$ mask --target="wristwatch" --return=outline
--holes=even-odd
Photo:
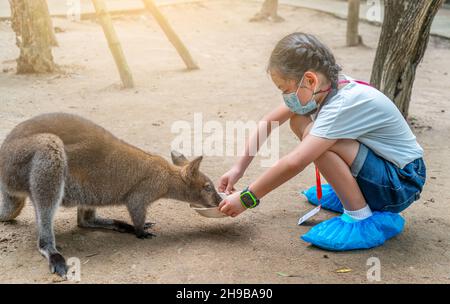
[[[240,200],[243,206],[247,209],[255,208],[255,207],[259,205],[260,201],[259,200],[253,192],[249,190],[249,187],[247,187],[241,192],[240,196]]]

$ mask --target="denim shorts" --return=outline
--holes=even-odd
[[[375,211],[386,211],[399,213],[407,208],[415,201],[419,199],[426,179],[426,167],[423,158],[419,158],[409,163],[402,169],[399,168],[394,164],[377,155],[364,144],[360,143],[359,151],[351,167],[351,171],[357,182],[370,208]]]

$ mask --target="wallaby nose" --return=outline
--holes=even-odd
[[[226,198],[228,196],[224,193],[217,193],[216,196],[216,202],[217,200],[216,206],[218,206],[222,200]]]
[[[221,196],[216,192],[216,194],[215,192],[211,200],[211,201],[208,202],[208,205],[212,207],[217,207],[220,203],[222,200]]]

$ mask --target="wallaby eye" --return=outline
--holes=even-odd
[[[213,190],[213,188],[211,184],[208,183],[204,185],[204,190],[208,192],[212,192]]]

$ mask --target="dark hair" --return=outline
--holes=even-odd
[[[279,41],[272,52],[267,69],[268,72],[274,69],[278,71],[284,76],[290,79],[300,80],[304,73],[309,70],[322,73],[329,79],[333,88],[337,88],[339,74],[341,67],[336,64],[335,57],[328,48],[313,35],[298,32],[288,35]]]

